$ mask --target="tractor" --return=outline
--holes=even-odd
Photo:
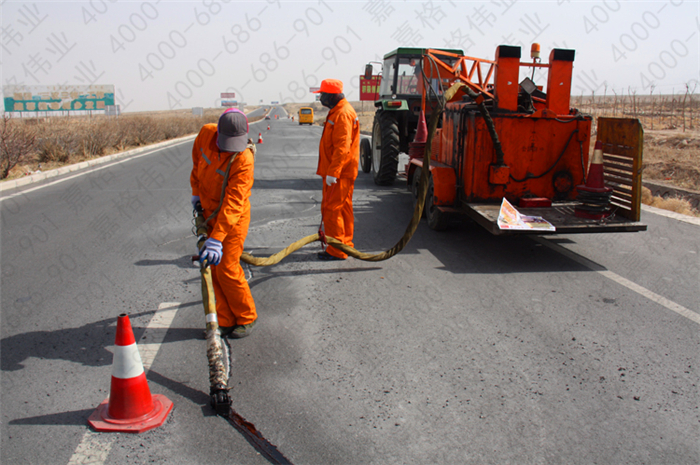
[[[534,233],[629,232],[646,230],[646,226],[639,223],[641,196],[641,167],[643,132],[638,119],[598,117],[596,148],[589,164],[593,118],[570,106],[574,50],[552,48],[548,63],[541,62],[538,44],[532,44],[531,62],[521,61],[521,47],[506,45],[498,46],[493,60],[465,56],[461,50],[443,49],[399,48],[384,56],[371,140],[362,140],[360,154],[361,168],[366,173],[371,171],[375,184],[384,186],[393,184],[398,177],[404,178],[415,197],[424,164],[425,140],[414,141],[420,128],[419,122],[440,110],[430,145],[431,158],[424,212],[430,229],[444,230],[454,216],[464,213],[496,235],[513,233],[513,229],[503,228],[502,219],[506,202],[525,218],[539,218],[552,225],[552,229],[518,228],[517,232]],[[399,170],[399,154],[410,155],[404,169]],[[365,79],[372,77],[372,63],[365,67]],[[546,87],[535,83],[536,70],[538,79],[546,80]]]

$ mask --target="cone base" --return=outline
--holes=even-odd
[[[173,407],[173,403],[166,397],[160,394],[156,394],[152,396],[154,407],[152,411],[145,415],[134,419],[116,419],[109,417],[108,411],[109,399],[104,400],[91,415],[88,420],[88,424],[97,432],[112,432],[141,433],[160,426],[164,423]]]
[[[614,191],[612,190],[614,189],[603,186],[604,187],[592,187],[585,185],[577,185],[576,188],[579,191],[597,193],[608,193]]]

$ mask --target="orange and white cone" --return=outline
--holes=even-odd
[[[577,200],[580,204],[575,207],[575,216],[590,219],[600,219],[605,218],[611,214],[610,206],[613,189],[605,186],[604,181],[603,151],[601,141],[596,141],[585,185],[580,185],[576,186],[578,193]]]
[[[415,136],[413,141],[409,143],[409,156],[411,159],[416,158],[423,158],[425,154],[425,147],[426,145],[428,132],[424,113],[422,110],[420,113]]]
[[[267,128],[268,132],[270,129],[270,125],[268,125]]]
[[[263,142],[262,134],[260,132],[259,134],[258,140],[257,142],[258,144],[262,144]]]
[[[419,116],[419,120],[417,126],[416,134],[414,138],[413,142],[420,143],[426,143],[427,141],[428,131],[424,113],[421,109]]]
[[[577,190],[581,191],[601,193],[613,191],[612,189],[605,187],[604,182],[603,153],[601,141],[596,141],[594,148],[594,152],[590,163],[589,170],[585,185],[581,185],[577,186]]]
[[[173,407],[173,403],[163,395],[157,394],[152,396],[149,389],[140,355],[134,337],[129,318],[125,313],[118,318],[110,393],[110,397],[101,403],[89,418],[88,423],[96,432],[116,432],[139,433],[161,426],[165,421]]]

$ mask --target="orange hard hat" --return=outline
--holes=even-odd
[[[321,82],[320,89],[312,93],[333,93],[335,94],[343,92],[343,85],[342,81],[334,79],[326,79]]]

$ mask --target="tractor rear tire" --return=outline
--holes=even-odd
[[[371,167],[375,184],[382,186],[393,185],[397,174],[400,141],[399,134],[399,127],[395,113],[382,110],[378,110],[375,114],[372,136],[372,151],[371,149],[372,160]]]
[[[434,188],[433,177],[430,175],[426,197],[424,211],[425,209],[425,214],[429,228],[436,231],[443,231],[448,228],[449,221],[449,217],[447,213],[440,211],[438,207],[434,203]]]
[[[360,164],[361,168],[364,173],[369,173],[371,169],[372,159],[371,161],[372,153],[372,149],[370,140],[366,138],[362,138],[360,144]]]

